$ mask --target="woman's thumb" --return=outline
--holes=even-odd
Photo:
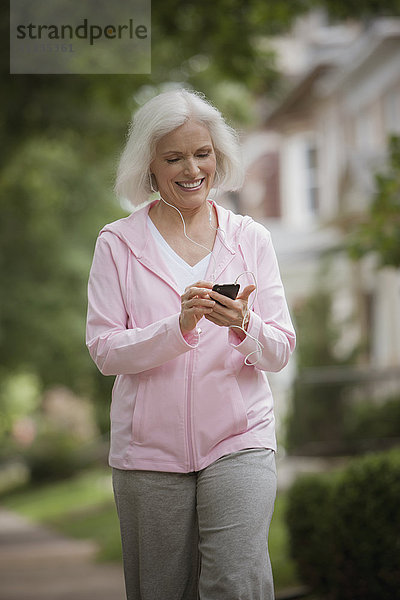
[[[256,286],[254,285],[249,285],[245,287],[241,293],[237,298],[243,300],[248,301],[248,299],[250,295],[256,288]]]

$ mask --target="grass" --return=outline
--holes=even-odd
[[[112,501],[112,490],[109,469],[94,469],[82,473],[71,479],[20,489],[14,493],[9,493],[1,499],[2,504],[34,520],[41,522],[47,522],[77,510],[87,510],[97,506],[107,501]]]
[[[99,549],[98,560],[121,560],[121,551],[119,533],[119,525],[113,497],[110,468],[90,470],[72,478],[64,481],[50,483],[36,487],[23,488],[0,499],[2,505],[35,521],[46,525],[69,536],[81,539],[90,539],[97,542]]]
[[[66,481],[50,483],[39,487],[30,487],[8,494],[0,499],[2,505],[36,521],[50,526],[66,535],[81,539],[90,539],[96,541],[99,547],[98,560],[121,560],[121,549],[119,533],[119,526],[113,498],[110,469],[90,470]],[[288,537],[284,519],[286,496],[282,493],[277,496],[274,515],[270,529],[269,546],[275,581],[276,590],[298,585],[294,564],[288,557]]]

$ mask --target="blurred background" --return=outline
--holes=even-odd
[[[240,193],[220,195],[218,201],[238,213],[251,215],[271,231],[298,337],[294,359],[283,372],[271,375],[278,423],[278,495],[270,542],[278,598],[399,599],[400,529],[400,226],[400,2],[396,0],[304,0],[300,1],[230,0],[152,0],[152,71],[150,75],[8,75],[8,53],[2,52],[0,275],[0,572],[5,582],[0,600],[122,598],[118,525],[114,508],[107,460],[110,396],[113,379],[99,375],[84,345],[87,279],[97,234],[104,224],[128,214],[130,208],[119,205],[112,191],[115,170],[133,111],[163,90],[183,86],[204,92],[240,133],[247,175]],[[2,40],[8,39],[8,12],[1,6]]]

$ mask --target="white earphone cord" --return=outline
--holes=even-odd
[[[183,231],[184,235],[189,241],[198,246],[206,250],[210,254],[210,258],[214,261],[214,268],[212,272],[211,279],[212,283],[216,282],[215,281],[216,260],[211,250],[205,246],[197,242],[188,236],[186,230],[186,225],[182,214],[178,208],[173,205],[169,203],[159,194],[162,201],[167,205],[175,209],[179,214],[182,221],[183,227]],[[211,206],[210,209],[210,214],[209,221],[212,228],[211,221]]]
[[[244,329],[244,325],[249,314],[254,306],[257,296],[258,287],[257,286],[257,282],[254,273],[251,271],[245,271],[236,278],[235,285],[241,277],[246,274],[250,274],[252,277],[256,288],[254,297],[250,309],[248,306],[243,318],[241,326],[234,325],[229,327],[233,329],[233,328],[240,329],[247,337],[251,339],[255,342],[257,346],[256,350],[253,351],[246,355],[244,363],[248,366],[255,366],[261,358],[263,348],[264,348],[263,344],[257,339],[250,334]],[[249,358],[254,354],[258,355],[257,359],[254,363],[249,361]]]
[[[233,328],[240,329],[244,334],[255,342],[257,346],[256,350],[253,351],[246,355],[244,362],[246,366],[254,366],[257,364],[261,357],[263,346],[261,342],[251,335],[243,328],[247,317],[254,306],[257,295],[257,282],[254,274],[250,271],[245,271],[237,277],[235,284],[240,277],[246,274],[251,274],[253,278],[256,287],[254,299],[250,308],[247,307],[241,326],[235,325],[229,326],[232,330]],[[215,280],[216,260],[213,254],[212,250],[190,238],[186,232],[186,225],[182,214],[178,208],[166,201],[159,192],[160,199],[167,205],[175,209],[179,214],[182,221],[184,236],[190,241],[196,245],[206,250],[207,250],[214,262],[214,269],[211,278],[213,284]],[[209,221],[210,227],[217,231],[223,231],[222,229],[213,227],[211,220],[211,208],[210,206]],[[249,359],[254,354],[258,355],[256,362],[250,362]]]

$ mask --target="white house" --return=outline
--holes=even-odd
[[[368,30],[343,36],[339,45],[339,35],[334,27],[336,45],[328,44],[330,52],[310,51],[308,65],[284,99],[267,117],[265,130],[249,137],[243,147],[249,163],[247,181],[240,198],[241,209],[259,219],[264,218],[274,237],[289,298],[293,303],[311,291],[320,265],[321,253],[342,242],[342,224],[344,220],[368,207],[374,187],[374,173],[385,164],[388,134],[400,132],[400,19],[377,20]],[[339,313],[355,312],[359,336],[369,334],[369,364],[381,367],[400,365],[400,280],[395,270],[376,271],[368,259],[361,267],[338,255],[334,262],[331,284]]]
[[[400,132],[400,19],[378,20],[365,29],[357,25],[328,28],[318,15],[304,21],[286,38],[278,40],[276,47],[292,81],[291,88],[283,99],[267,116],[264,129],[248,136],[243,146],[248,165],[246,182],[239,200],[240,210],[264,221],[272,233],[289,301],[292,306],[301,301],[319,285],[326,285],[334,297],[334,308],[338,321],[348,320],[337,352],[348,350],[363,339],[368,347],[361,360],[368,369],[392,369],[400,366],[400,275],[395,269],[376,270],[374,260],[370,258],[358,263],[350,261],[345,252],[338,252],[331,262],[328,276],[323,279],[318,276],[325,267],[323,258],[328,251],[344,243],[343,222],[368,208],[374,188],[374,173],[385,164],[388,134]],[[276,385],[286,387],[288,380],[276,378]]]

